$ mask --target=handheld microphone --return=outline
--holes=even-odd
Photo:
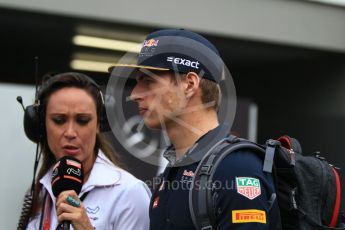
[[[80,192],[82,187],[84,175],[82,165],[80,161],[72,157],[68,156],[64,156],[56,163],[53,169],[51,184],[52,182],[52,190],[55,197],[57,197],[62,191],[69,190],[74,190],[78,195]],[[62,230],[70,230],[70,221],[65,221],[61,224],[63,225]]]

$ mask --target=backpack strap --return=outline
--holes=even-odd
[[[336,198],[333,211],[334,210],[332,215],[331,222],[329,225],[329,227],[334,227],[337,225],[339,213],[340,208],[341,190],[340,179],[339,174],[335,168],[333,167],[332,166],[332,170],[333,172],[335,177],[336,187]]]
[[[277,147],[281,146],[281,144],[280,142],[276,140],[271,139],[266,142],[266,148],[264,162],[263,167],[263,171],[265,172],[272,173],[273,163],[274,159],[274,155]]]
[[[209,198],[208,200],[207,185],[216,155],[212,153],[219,153],[220,149],[227,145],[227,138],[218,142],[213,146],[210,149],[203,157],[194,173],[195,175],[192,182],[192,187],[189,191],[189,205],[191,217],[194,225],[196,229],[207,230],[212,230],[213,228],[210,218],[213,215],[209,215],[212,204],[210,205]],[[197,179],[198,177],[198,185],[197,183]]]
[[[251,149],[262,154],[262,158],[265,152],[262,146],[260,146],[247,140],[241,139],[234,136],[229,136],[229,137],[218,142],[208,151],[200,162],[194,174],[195,174],[192,183],[192,187],[189,192],[189,203],[191,218],[196,229],[207,230],[214,230],[218,227],[215,226],[215,213],[214,200],[217,197],[212,197],[212,187],[211,180],[218,166],[226,156],[240,149]]]

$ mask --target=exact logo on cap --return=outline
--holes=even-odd
[[[192,61],[187,59],[175,57],[167,57],[167,61],[170,62],[172,62],[178,65],[190,66],[191,67],[197,69],[199,69],[199,64],[201,64],[197,61]]]

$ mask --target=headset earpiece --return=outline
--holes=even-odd
[[[30,105],[26,107],[24,114],[24,130],[27,137],[32,141],[36,143],[38,143],[40,139],[42,126],[40,123],[39,110],[39,106],[34,104],[35,105]]]

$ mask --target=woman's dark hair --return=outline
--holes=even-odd
[[[69,72],[67,73],[63,73],[50,77],[46,77],[39,92],[38,97],[40,101],[40,117],[42,137],[41,137],[39,142],[40,152],[42,155],[42,163],[35,182],[35,187],[33,201],[33,207],[31,215],[32,217],[37,213],[41,203],[40,194],[42,186],[39,181],[49,170],[53,166],[56,161],[54,154],[51,151],[48,144],[45,125],[45,117],[47,105],[50,97],[53,93],[63,88],[72,87],[84,90],[92,97],[96,105],[97,118],[97,122],[100,126],[103,113],[105,115],[103,97],[97,84],[90,78],[83,73]],[[117,166],[122,166],[118,156],[109,143],[102,134],[96,134],[96,142],[94,150],[96,156],[100,148],[107,158]]]

